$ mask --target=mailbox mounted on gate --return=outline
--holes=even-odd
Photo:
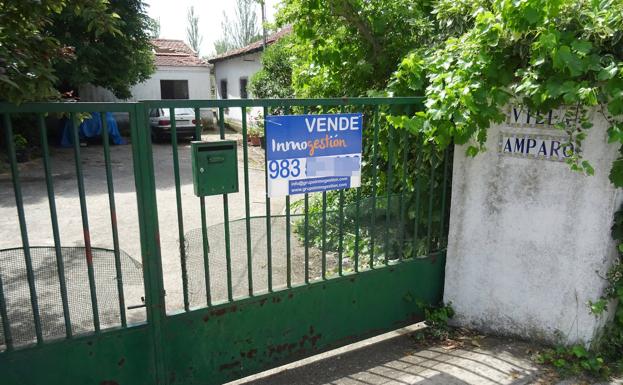
[[[191,142],[191,153],[194,190],[195,195],[200,197],[205,196],[225,194],[238,192],[237,142],[230,140],[222,140],[214,142],[195,141]]]

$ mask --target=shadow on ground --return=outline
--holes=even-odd
[[[362,384],[366,385],[395,384],[446,385],[489,384],[512,385],[542,383],[549,383],[545,379],[550,373],[539,367],[530,360],[529,354],[530,346],[522,342],[515,342],[494,338],[487,338],[480,341],[480,347],[474,346],[450,349],[439,346],[416,348],[416,344],[409,334],[402,334],[397,337],[384,340],[376,343],[368,342],[359,343],[364,345],[349,351],[344,348],[303,361],[303,364],[296,364],[276,369],[270,372],[240,380],[229,384],[265,385],[300,384],[309,385],[332,384]]]

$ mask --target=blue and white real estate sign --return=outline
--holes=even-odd
[[[296,115],[278,116],[267,116],[265,122],[268,187],[269,197],[274,197],[359,187],[361,182],[361,165],[363,117],[361,113],[343,114]]]

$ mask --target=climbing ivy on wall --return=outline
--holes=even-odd
[[[458,24],[457,34],[438,45],[417,48],[403,59],[394,75],[391,88],[395,94],[424,94],[426,109],[414,115],[390,118],[393,124],[425,135],[428,141],[435,142],[443,147],[451,143],[468,144],[467,153],[472,156],[483,150],[490,124],[505,120],[504,108],[509,102],[527,106],[532,112],[563,108],[578,117],[565,123],[559,123],[557,127],[568,132],[570,142],[578,149],[592,125],[588,112],[594,108],[605,117],[609,123],[608,138],[611,143],[623,145],[623,0],[464,0],[455,2],[439,1],[435,12],[441,24]],[[579,153],[566,160],[574,170],[592,174],[593,168]],[[623,186],[623,154],[612,165],[610,179],[617,186]]]

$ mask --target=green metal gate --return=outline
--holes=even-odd
[[[420,106],[419,98],[356,98],[348,99],[248,100],[175,100],[134,103],[39,103],[16,106],[0,104],[21,240],[19,252],[3,259],[0,249],[0,376],[3,384],[220,384],[422,320],[423,305],[440,303],[442,297],[451,163],[449,152],[421,151],[417,134],[392,128],[384,117],[388,114],[414,113]],[[247,122],[249,114],[364,112],[363,188],[285,198],[283,212],[273,212],[281,205],[260,192],[264,199],[254,202],[262,169],[262,152],[248,146],[248,133],[257,122]],[[85,178],[77,121],[89,112],[115,112],[125,114],[129,122],[144,293],[145,321],[129,321],[125,311],[135,308],[124,296],[124,254],[119,246],[120,219],[132,212],[117,206],[113,179],[114,161],[108,139],[106,119],[102,119],[103,160],[110,221],[111,247],[100,250],[92,245]],[[202,111],[217,110],[219,126],[210,140],[224,139],[230,133],[225,126],[227,113],[241,117],[242,188],[240,193],[200,199],[188,194],[186,150],[178,141],[175,118],[171,118],[171,144],[152,146],[149,112],[159,109],[168,110],[170,118],[181,108],[194,109],[195,139],[202,138]],[[83,235],[82,262],[74,262],[62,241],[54,187],[54,167],[49,149],[46,116],[61,113],[69,118]],[[32,245],[29,241],[27,210],[14,146],[13,121],[28,116],[40,132],[42,157],[53,245]],[[170,154],[175,197],[166,197],[158,186],[161,161],[155,162],[153,149]],[[166,286],[164,277],[172,277],[172,259],[180,269],[181,280],[180,307],[170,306],[179,288]],[[91,325],[76,327],[75,315],[86,312]],[[189,231],[188,214],[199,215],[200,226]],[[17,255],[24,267],[16,273],[10,267]],[[83,277],[67,279],[68,271],[84,271]],[[50,254],[35,252],[42,246],[48,246]],[[52,322],[60,333],[50,333]],[[169,247],[178,241],[174,254]]]

